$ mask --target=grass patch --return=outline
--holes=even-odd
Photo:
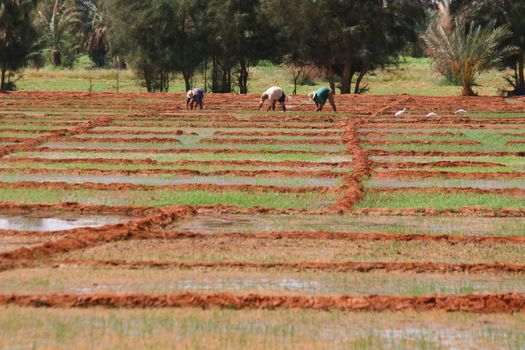
[[[207,292],[254,293],[289,295],[396,295],[417,296],[439,294],[464,294],[490,292],[525,292],[525,285],[520,274],[454,274],[398,273],[378,272],[374,273],[322,272],[309,271],[301,272],[279,271],[245,271],[218,269],[199,271],[173,269],[165,270],[151,269],[97,268],[76,266],[60,267],[60,274],[53,268],[35,268],[4,271],[0,276],[0,291],[4,294],[14,293],[27,294],[55,293],[59,294],[92,293],[125,293],[165,294],[191,292]]]
[[[81,148],[108,150],[133,149],[141,150],[142,149],[165,150],[177,150],[182,149],[186,150],[201,149],[209,149],[213,150],[222,149],[228,149],[252,151],[299,151],[316,152],[320,151],[327,152],[341,152],[345,150],[345,145],[326,145],[304,144],[280,144],[276,145],[270,144],[221,144],[203,143],[195,142],[199,139],[189,141],[183,139],[181,136],[182,144],[157,143],[151,142],[121,142],[103,143],[97,142],[93,143],[85,142],[51,142],[43,144],[42,147],[60,148],[67,149],[83,149]]]
[[[285,209],[289,208],[314,210],[329,206],[337,199],[335,193],[320,193],[312,192],[300,194],[271,192],[259,193],[252,193],[237,191],[212,192],[199,190],[195,191],[175,191],[155,190],[147,191],[137,190],[117,191],[83,190],[69,191],[57,189],[44,189],[5,188],[0,190],[0,198],[5,201],[15,201],[21,203],[49,203],[78,202],[83,204],[106,205],[114,206],[121,205],[129,205],[158,207],[176,205],[230,205],[248,208],[258,206],[280,209]]]
[[[363,262],[414,262],[489,263],[496,261],[503,263],[521,263],[525,252],[525,246],[505,244],[479,243],[451,245],[447,242],[409,242],[389,241],[385,242],[369,241],[307,240],[282,239],[276,240],[243,239],[217,238],[210,234],[209,239],[150,240],[144,241],[133,240],[108,243],[94,247],[69,253],[58,259],[117,260],[140,261],[151,261],[218,262],[227,261],[259,263],[334,262],[358,261]]]
[[[79,151],[69,151],[65,150],[61,152],[20,152],[11,154],[14,157],[26,157],[42,159],[94,158],[119,159],[150,159],[158,161],[174,162],[181,160],[211,161],[220,160],[231,161],[244,160],[267,161],[297,161],[320,162],[332,162],[351,161],[351,157],[343,155],[327,155],[305,154],[287,154],[283,153],[272,154],[258,153],[252,154],[234,153],[230,154],[196,153],[153,154],[139,153],[100,152],[102,153],[91,152],[87,153]]]
[[[137,164],[123,164],[85,163],[55,163],[43,161],[4,163],[0,159],[0,168],[9,169],[42,169],[65,170],[88,169],[111,170],[148,170],[152,169],[167,170],[194,170],[202,172],[211,172],[229,170],[243,170],[247,171],[264,170],[304,171],[321,171],[344,172],[352,172],[351,168],[335,168],[324,166],[301,167],[301,168],[287,166],[269,165],[252,166],[238,165],[209,166],[203,165],[179,165],[175,164],[171,165]]]
[[[502,208],[525,208],[525,203],[523,199],[515,197],[503,195],[482,194],[452,193],[439,192],[429,193],[407,190],[407,191],[391,193],[368,193],[365,199],[356,206],[355,209],[372,208],[391,208],[395,209],[406,208],[425,208],[430,207],[438,210],[451,209],[456,209],[465,206],[482,206],[498,210]]]
[[[482,320],[478,314],[460,313],[382,312],[380,317],[375,313],[322,312],[311,310],[224,310],[180,309],[175,312],[168,309],[129,310],[123,309],[58,309],[2,307],[0,311],[0,336],[6,348],[24,348],[64,350],[73,348],[79,350],[108,348],[117,350],[132,349],[139,347],[151,349],[171,349],[175,340],[178,347],[185,349],[206,349],[211,347],[230,350],[249,347],[256,350],[267,349],[351,349],[355,350],[376,349],[425,349],[430,350],[451,348],[520,349],[525,343],[525,316],[519,313],[513,314],[483,315]]]

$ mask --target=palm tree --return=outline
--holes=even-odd
[[[502,47],[502,42],[510,36],[509,30],[505,26],[496,27],[494,21],[486,26],[476,25],[468,25],[462,17],[457,17],[448,28],[438,20],[431,24],[424,36],[424,40],[427,46],[428,53],[433,59],[441,74],[445,66],[456,81],[462,84],[462,95],[467,96],[475,95],[472,88],[475,83],[476,76],[482,72],[498,65],[506,57],[515,54],[516,48],[512,46]]]
[[[62,0],[55,0],[51,13],[47,16],[41,11],[39,11],[40,21],[44,28],[45,32],[45,38],[47,42],[51,47],[51,63],[56,66],[62,65],[62,53],[60,48],[64,35],[70,27],[80,21],[78,12],[73,6],[69,7]]]

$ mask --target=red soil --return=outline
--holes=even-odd
[[[341,152],[317,151],[287,150],[270,151],[268,150],[255,150],[257,151],[234,149],[171,149],[165,150],[143,149],[110,149],[88,148],[61,148],[41,147],[39,148],[31,149],[32,152],[49,152],[58,153],[68,151],[74,151],[86,153],[86,152],[93,153],[137,153],[160,154],[184,154],[188,153],[203,154],[298,154],[321,155],[341,155]]]
[[[360,135],[367,137],[377,137],[377,138],[393,136],[393,135],[402,136],[464,136],[464,133],[458,132],[395,132],[397,131],[388,132],[361,132]]]
[[[403,311],[407,310],[426,311],[453,311],[485,313],[512,313],[525,311],[525,295],[519,293],[448,295],[439,295],[415,297],[389,296],[381,296],[375,295],[359,297],[343,296],[279,296],[254,294],[240,295],[225,293],[206,294],[190,293],[169,295],[124,295],[118,294],[68,295],[0,295],[0,305],[13,305],[25,307],[70,308],[85,308],[92,307],[115,308],[179,308],[183,307],[202,308],[253,309],[304,309],[354,311]]]
[[[328,145],[337,145],[342,144],[342,140],[328,139],[319,139],[297,140],[291,140],[269,139],[246,139],[224,138],[205,138],[200,140],[200,143],[225,144],[305,144]]]
[[[0,182],[0,188],[40,188],[70,190],[86,189],[108,191],[140,190],[143,191],[162,190],[171,191],[196,190],[220,192],[225,191],[265,192],[299,193],[318,192],[326,192],[333,191],[336,189],[329,187],[291,187],[271,186],[249,185],[225,185],[203,184],[162,185],[157,186],[151,185],[144,185],[121,183],[108,184],[87,182],[81,183],[51,182],[14,182],[12,183]]]
[[[403,208],[399,209],[393,208],[367,208],[356,210],[351,213],[354,215],[371,215],[394,216],[461,216],[498,217],[525,217],[525,208],[504,208],[497,210],[491,208],[479,206],[467,206],[465,207],[461,207],[457,209],[450,209],[438,210],[434,208]]]
[[[166,262],[154,261],[92,260],[50,260],[36,262],[35,266],[73,265],[99,267],[121,267],[133,269],[141,269],[145,268],[164,269],[179,268],[183,269],[206,268],[224,268],[233,269],[280,270],[303,271],[308,270],[346,272],[372,272],[379,271],[394,272],[437,273],[525,273],[525,265],[521,264],[490,263],[472,264],[438,263],[428,262],[403,262],[399,263],[393,262],[311,262],[285,263],[265,263],[231,262],[226,261],[218,262],[182,262],[170,261]]]
[[[506,156],[517,157],[525,157],[525,151],[521,152],[489,152],[467,151],[451,151],[447,152],[435,150],[429,151],[401,150],[403,151],[390,151],[375,149],[369,150],[369,154],[373,156],[407,156],[405,157],[415,156],[422,157],[426,156],[447,157],[455,156],[464,157],[502,157]]]
[[[86,169],[68,169],[64,170],[48,169],[43,169],[39,168],[31,169],[16,170],[5,168],[0,168],[0,173],[46,174],[51,174],[62,175],[66,174],[75,175],[93,175],[97,176],[128,175],[146,175],[165,174],[185,176],[230,176],[253,177],[261,176],[274,178],[283,177],[313,177],[336,178],[344,176],[344,173],[328,171],[274,170],[231,170],[203,171],[183,169],[177,169],[173,170],[167,169],[148,169],[126,170],[114,170]]]
[[[129,221],[124,223],[94,228],[79,228],[62,232],[67,234],[64,238],[49,242],[42,245],[30,248],[20,248],[15,250],[0,254],[0,271],[17,267],[26,260],[31,260],[45,258],[55,254],[64,253],[97,245],[106,242],[116,241],[128,239],[138,234],[145,232],[157,230],[162,227],[167,225],[182,217],[195,214],[191,207],[172,207],[160,210],[160,213],[144,218]]]
[[[508,243],[517,244],[525,244],[525,236],[492,236],[470,235],[426,234],[428,233],[416,234],[396,234],[374,233],[334,232],[325,232],[321,231],[311,232],[269,232],[247,233],[220,233],[214,234],[190,232],[181,232],[151,231],[138,234],[133,237],[135,239],[201,239],[230,238],[243,240],[248,238],[266,240],[294,239],[309,240],[331,240],[360,241],[364,240],[371,241],[395,241],[406,242],[410,241],[431,242],[447,242],[452,244],[485,243],[504,244]]]
[[[393,169],[409,168],[444,167],[481,167],[485,168],[500,167],[507,167],[503,164],[491,162],[462,161],[438,161],[434,162],[373,162],[372,165],[374,168]]]
[[[183,160],[171,162],[158,161],[147,158],[145,159],[121,159],[99,158],[76,158],[54,159],[30,158],[12,158],[1,159],[0,162],[5,163],[30,162],[37,163],[51,163],[56,164],[67,163],[89,163],[112,164],[118,165],[123,164],[149,165],[170,166],[182,166],[187,165],[208,167],[206,166],[256,166],[279,167],[295,167],[299,168],[310,167],[314,168],[318,167],[351,168],[351,162],[314,162],[292,161],[274,162],[270,161],[242,160],[234,161],[221,160],[211,161],[187,160]]]
[[[78,126],[74,127],[69,130],[59,130],[50,132],[49,134],[26,140],[20,144],[5,146],[0,149],[0,158],[6,155],[17,151],[28,150],[38,146],[50,140],[58,137],[74,135],[84,133],[93,128],[102,126],[107,125],[112,122],[110,118],[99,118],[99,119],[80,124]]]
[[[369,145],[477,145],[482,144],[478,141],[472,140],[386,140],[369,139],[362,141]]]
[[[427,178],[438,178],[457,179],[480,180],[487,180],[510,179],[525,178],[525,172],[458,172],[436,171],[412,170],[394,170],[390,171],[373,172],[373,177],[379,179],[404,178],[416,178],[420,179]]]
[[[302,136],[319,137],[326,136],[324,137],[331,136],[342,136],[344,132],[334,131],[330,131],[308,132],[298,132],[276,131],[259,131],[261,132],[256,131],[252,132],[232,131],[219,131],[214,133],[214,135],[221,136]]]
[[[392,192],[402,192],[413,191],[429,193],[463,193],[490,194],[505,195],[521,197],[525,198],[525,189],[512,188],[510,189],[488,189],[474,188],[452,187],[405,187],[401,188],[370,188],[366,190],[371,193]]]

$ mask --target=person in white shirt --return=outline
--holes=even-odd
[[[282,88],[274,86],[265,91],[261,96],[260,104],[258,110],[260,110],[266,100],[269,100],[269,106],[267,110],[268,112],[270,109],[275,110],[276,104],[278,101],[282,108],[283,112],[286,112],[286,105],[285,107],[286,96]]]

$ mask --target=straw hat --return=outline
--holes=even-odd
[[[308,96],[311,102],[314,98],[315,98],[316,94],[315,92],[310,92],[308,95]]]
[[[189,98],[193,98],[195,95],[194,91],[192,90],[191,90],[187,92],[187,97]]]

